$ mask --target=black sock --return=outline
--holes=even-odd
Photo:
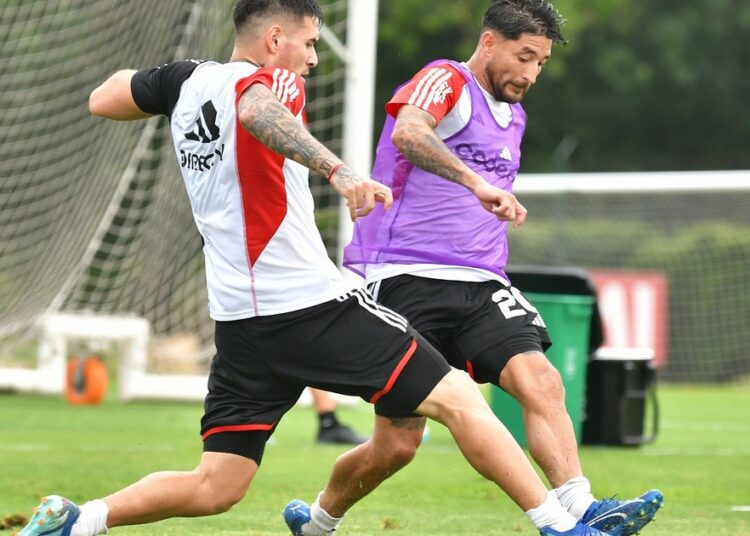
[[[338,427],[340,424],[336,416],[335,412],[331,411],[318,414],[319,419],[319,423],[320,429],[326,429]]]

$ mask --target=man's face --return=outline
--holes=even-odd
[[[283,34],[280,39],[278,52],[274,62],[276,66],[283,67],[301,76],[306,76],[318,63],[317,54],[315,48],[319,38],[319,19],[312,17],[305,17],[300,21],[292,21],[285,25]]]
[[[521,101],[530,87],[534,84],[544,65],[551,55],[552,41],[545,36],[529,34],[523,34],[516,40],[508,39],[497,33],[491,32],[494,39],[484,44],[492,44],[487,49],[490,56],[486,65],[486,74],[490,89],[496,99],[510,103],[517,103]]]

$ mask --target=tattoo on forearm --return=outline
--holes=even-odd
[[[425,124],[424,111],[404,109],[399,117],[401,137],[403,141],[399,147],[403,155],[420,168],[456,183],[463,184],[463,178],[464,164],[445,144],[434,130],[434,125]]]
[[[361,182],[361,178],[353,173],[351,169],[345,165],[339,168],[332,180],[338,187],[343,188],[352,184],[356,182]]]
[[[435,133],[415,130],[410,135],[410,139],[402,150],[403,155],[419,167],[431,173],[438,175],[458,184],[462,184],[462,173],[457,167],[457,158]]]
[[[242,95],[238,104],[238,113],[245,128],[263,144],[282,155],[301,164],[326,177],[338,161],[336,156],[310,134],[268,88],[256,83]],[[347,174],[343,168],[336,175],[340,178]]]

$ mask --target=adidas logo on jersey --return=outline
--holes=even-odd
[[[196,125],[192,130],[185,133],[186,139],[207,144],[218,140],[220,136],[220,130],[216,124],[217,112],[212,102],[209,100],[201,106],[201,114],[196,123]]]
[[[296,74],[285,69],[276,68],[273,74],[273,83],[272,90],[283,104],[294,101],[299,96],[299,90],[296,84],[297,75]]]
[[[417,86],[408,103],[426,110],[432,104],[440,104],[444,103],[447,96],[453,92],[450,81],[454,73],[444,68],[432,68],[422,77]]]
[[[442,82],[440,86],[434,90],[435,94],[433,98],[433,104],[440,104],[444,103],[446,98],[450,94],[454,92],[447,81],[444,82]]]
[[[542,318],[540,314],[536,314],[536,315],[532,322],[533,325],[546,329],[546,325]]]
[[[500,157],[501,158],[507,161],[512,161],[512,155],[508,147],[506,145],[502,150],[499,155]]]

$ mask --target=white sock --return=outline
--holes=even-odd
[[[586,511],[596,500],[591,492],[591,485],[587,478],[581,476],[572,479],[554,490],[561,504],[576,519],[580,519]]]
[[[76,522],[72,527],[71,536],[95,536],[109,533],[106,524],[108,513],[108,506],[103,500],[99,499],[84,503],[80,508],[80,515]]]
[[[323,536],[333,534],[344,517],[338,518],[333,517],[321,508],[319,502],[321,493],[311,505],[310,507],[311,521],[303,526],[303,534],[311,536]]]
[[[550,491],[545,500],[541,505],[535,508],[528,510],[526,514],[537,529],[541,529],[545,527],[549,527],[557,531],[564,532],[570,530],[576,525],[577,521],[571,514],[566,511],[560,503],[554,491]]]

